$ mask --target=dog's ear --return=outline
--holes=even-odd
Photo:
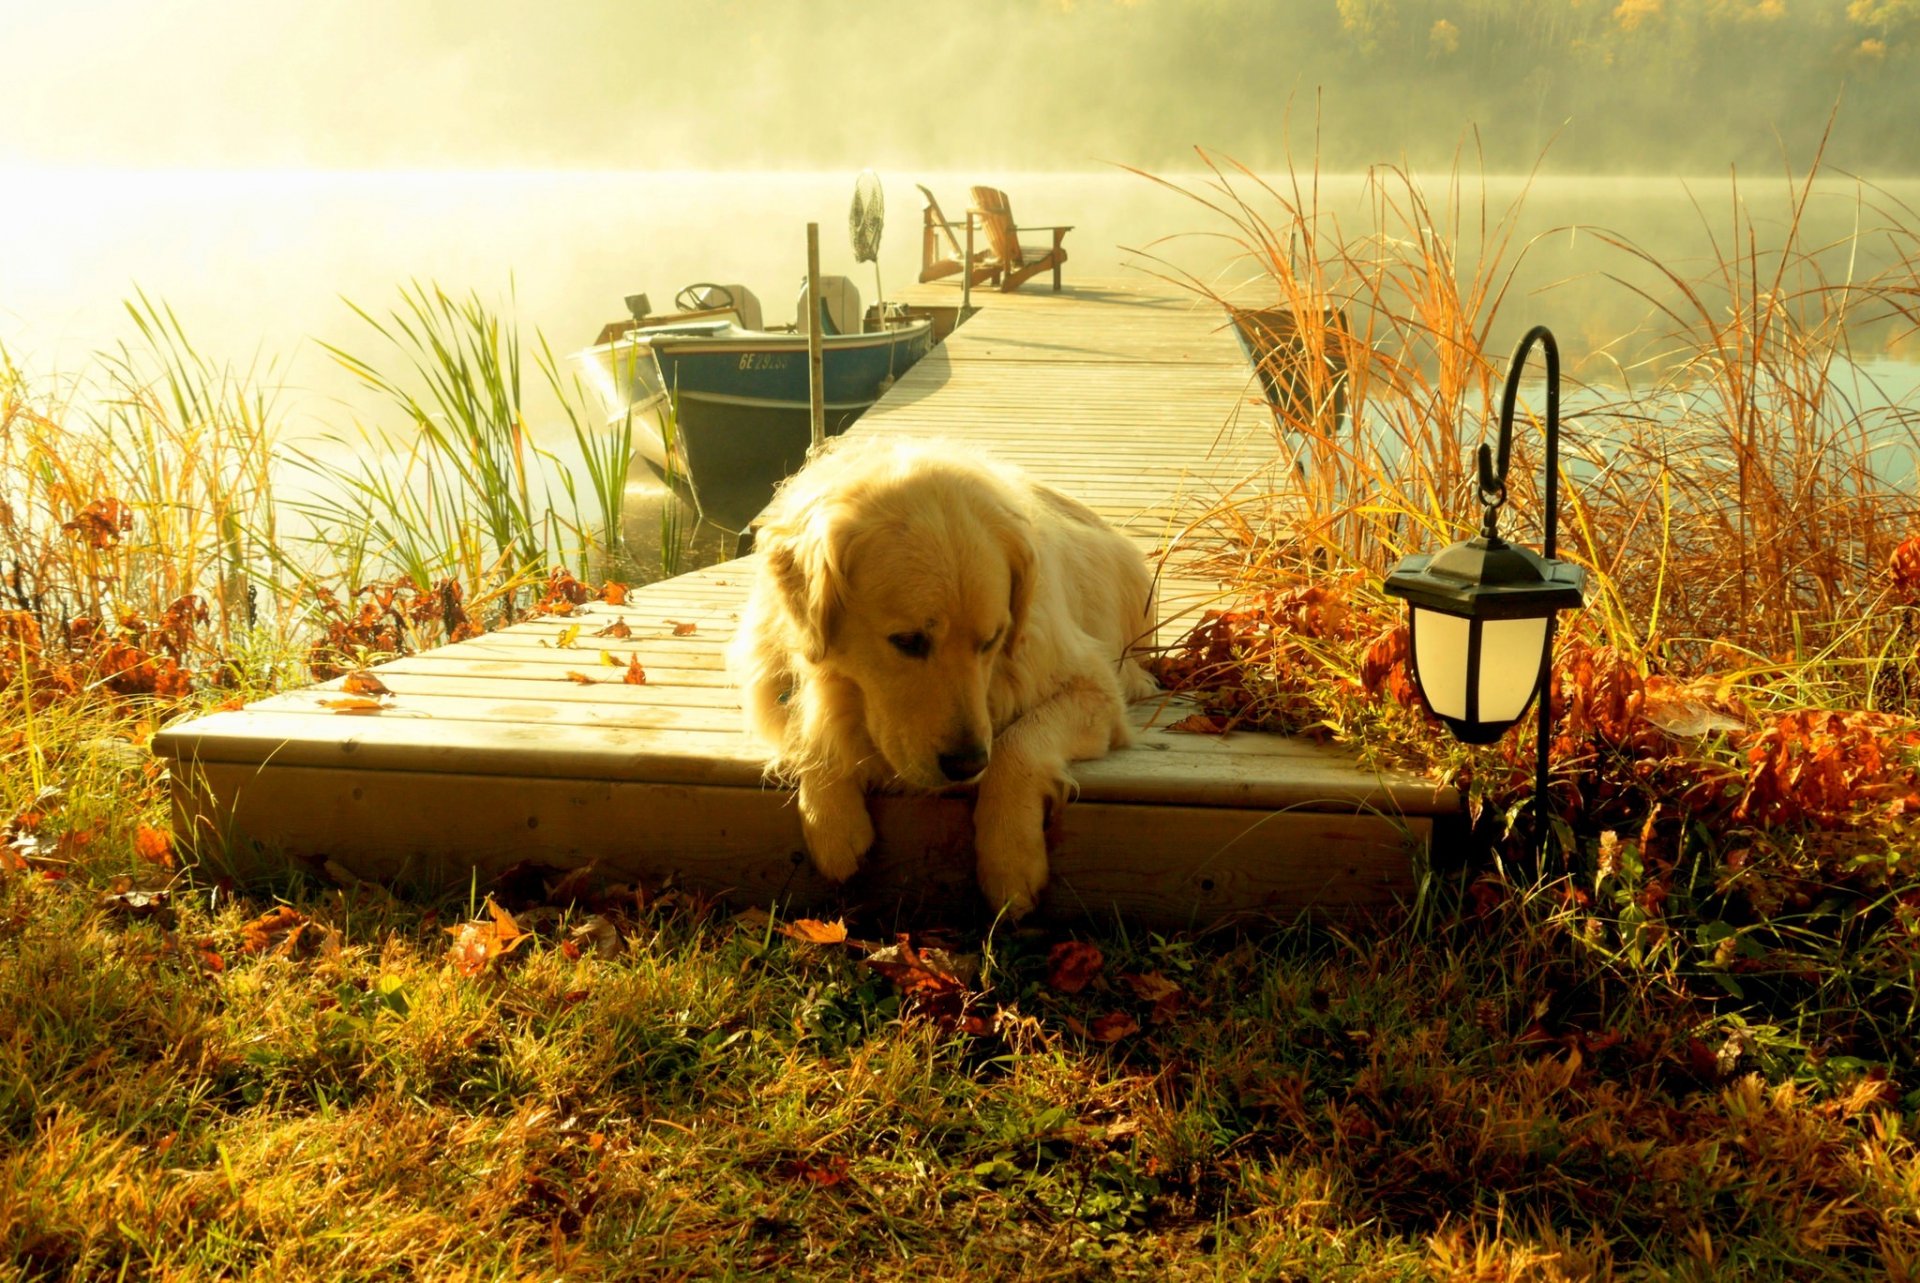
[[[810,664],[823,661],[836,624],[842,602],[837,569],[830,554],[830,536],[823,521],[815,520],[788,534],[774,538],[763,549],[764,565],[773,580],[800,643],[801,654]]]
[[[1011,655],[1021,638],[1030,610],[1034,588],[1034,571],[1036,555],[1028,523],[1023,519],[1017,519],[1002,527],[1001,540],[1007,556],[1010,579],[1010,607],[1011,621],[1002,648],[1002,655]]]

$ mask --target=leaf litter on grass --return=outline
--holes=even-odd
[[[484,905],[485,916],[444,929],[454,938],[446,952],[447,961],[459,974],[471,978],[495,972],[532,938],[532,934],[521,927],[512,913],[499,906],[490,895]]]

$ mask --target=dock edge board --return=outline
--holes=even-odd
[[[250,883],[299,863],[431,893],[486,883],[523,861],[563,869],[590,863],[604,878],[681,886],[740,903],[779,903],[794,912],[879,904],[900,909],[975,904],[970,806],[964,798],[877,796],[869,800],[879,837],[863,871],[843,888],[825,881],[806,859],[792,795],[779,789],[558,779],[523,780],[509,791],[493,776],[210,763],[174,776],[175,833],[205,871]],[[1147,805],[1082,800],[1066,807],[1057,823],[1042,914],[1060,918],[1112,917],[1175,930],[1252,916],[1346,916],[1411,897],[1435,828],[1433,817],[1320,811]]]

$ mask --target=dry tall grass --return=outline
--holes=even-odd
[[[1920,240],[1912,214],[1862,184],[1858,246],[1896,247],[1890,265],[1864,274],[1856,246],[1806,243],[1803,218],[1820,177],[1819,167],[1788,180],[1790,221],[1780,230],[1758,226],[1736,179],[1724,223],[1703,206],[1701,220],[1720,255],[1706,272],[1691,276],[1614,232],[1593,232],[1621,261],[1608,278],[1643,298],[1656,317],[1651,354],[1623,364],[1626,337],[1605,352],[1568,355],[1612,376],[1572,391],[1562,463],[1561,552],[1594,571],[1585,628],[1651,672],[1700,673],[1738,652],[1743,673],[1789,674],[1820,702],[1865,704],[1888,647],[1889,555],[1918,526],[1912,471],[1917,409],[1904,391],[1876,385],[1855,360],[1851,335],[1863,324],[1914,309]],[[1471,449],[1490,432],[1506,354],[1488,347],[1497,322],[1514,307],[1513,274],[1532,245],[1516,239],[1523,196],[1498,211],[1456,171],[1436,201],[1417,177],[1389,166],[1370,174],[1369,225],[1354,231],[1323,207],[1311,172],[1280,186],[1211,156],[1212,182],[1184,191],[1222,220],[1242,255],[1240,280],[1201,279],[1163,263],[1167,274],[1233,312],[1267,308],[1289,321],[1294,344],[1269,351],[1267,363],[1308,393],[1273,406],[1278,448],[1298,453],[1304,465],[1298,490],[1223,509],[1212,518],[1242,533],[1250,586],[1269,568],[1288,578],[1337,570],[1377,579],[1402,555],[1464,538],[1477,516],[1469,470]],[[1532,418],[1518,445],[1507,523],[1517,537],[1539,543],[1540,423]],[[1526,320],[1577,331],[1579,319],[1553,316],[1552,294],[1529,302]],[[1626,268],[1653,274],[1663,289],[1634,283]],[[1323,412],[1338,397],[1349,407],[1344,423]]]
[[[1163,270],[1230,312],[1266,309],[1293,340],[1268,356],[1272,374],[1313,388],[1272,404],[1276,445],[1301,459],[1300,483],[1287,492],[1224,503],[1205,520],[1232,537],[1221,567],[1238,582],[1241,598],[1170,654],[1162,676],[1202,693],[1222,725],[1278,725],[1333,736],[1371,760],[1423,767],[1463,787],[1485,849],[1518,855],[1536,807],[1554,819],[1554,886],[1605,965],[1692,994],[1723,991],[1762,1015],[1904,1064],[1920,1054],[1908,903],[1920,903],[1920,722],[1920,510],[1913,392],[1873,381],[1852,344],[1866,328],[1913,320],[1920,241],[1912,214],[1863,183],[1854,189],[1859,231],[1841,244],[1811,243],[1804,215],[1823,188],[1818,170],[1787,179],[1787,220],[1776,229],[1756,218],[1736,181],[1728,213],[1700,212],[1719,255],[1704,273],[1688,274],[1617,234],[1597,233],[1621,266],[1608,277],[1653,308],[1653,328],[1594,355],[1610,377],[1571,389],[1564,418],[1559,555],[1590,567],[1587,606],[1564,624],[1552,667],[1552,783],[1547,797],[1533,796],[1531,718],[1489,750],[1460,747],[1425,713],[1410,678],[1403,608],[1380,595],[1380,579],[1400,556],[1468,537],[1479,513],[1468,468],[1473,447],[1494,431],[1496,386],[1507,361],[1488,341],[1513,304],[1519,203],[1494,211],[1456,174],[1436,201],[1404,170],[1375,170],[1367,226],[1347,229],[1321,205],[1311,173],[1277,185],[1223,161],[1191,196],[1225,223],[1251,279],[1224,283]],[[1541,423],[1519,430],[1504,534],[1540,546]],[[1551,293],[1529,299],[1527,321],[1580,332],[1579,317],[1554,317]],[[1324,413],[1340,394],[1351,410],[1345,423]]]

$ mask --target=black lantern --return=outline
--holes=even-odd
[[[1428,705],[1464,743],[1493,743],[1519,720],[1539,697],[1539,754],[1536,781],[1536,806],[1544,806],[1550,701],[1539,694],[1548,670],[1557,610],[1581,606],[1586,569],[1555,559],[1557,518],[1559,365],[1557,346],[1548,328],[1536,326],[1520,341],[1508,373],[1500,415],[1497,458],[1484,442],[1478,449],[1478,496],[1485,509],[1481,533],[1434,554],[1405,556],[1386,578],[1384,592],[1408,600],[1413,676]],[[1547,371],[1545,519],[1544,555],[1504,542],[1497,533],[1497,517],[1505,501],[1514,408],[1520,374],[1535,342],[1543,347]]]

